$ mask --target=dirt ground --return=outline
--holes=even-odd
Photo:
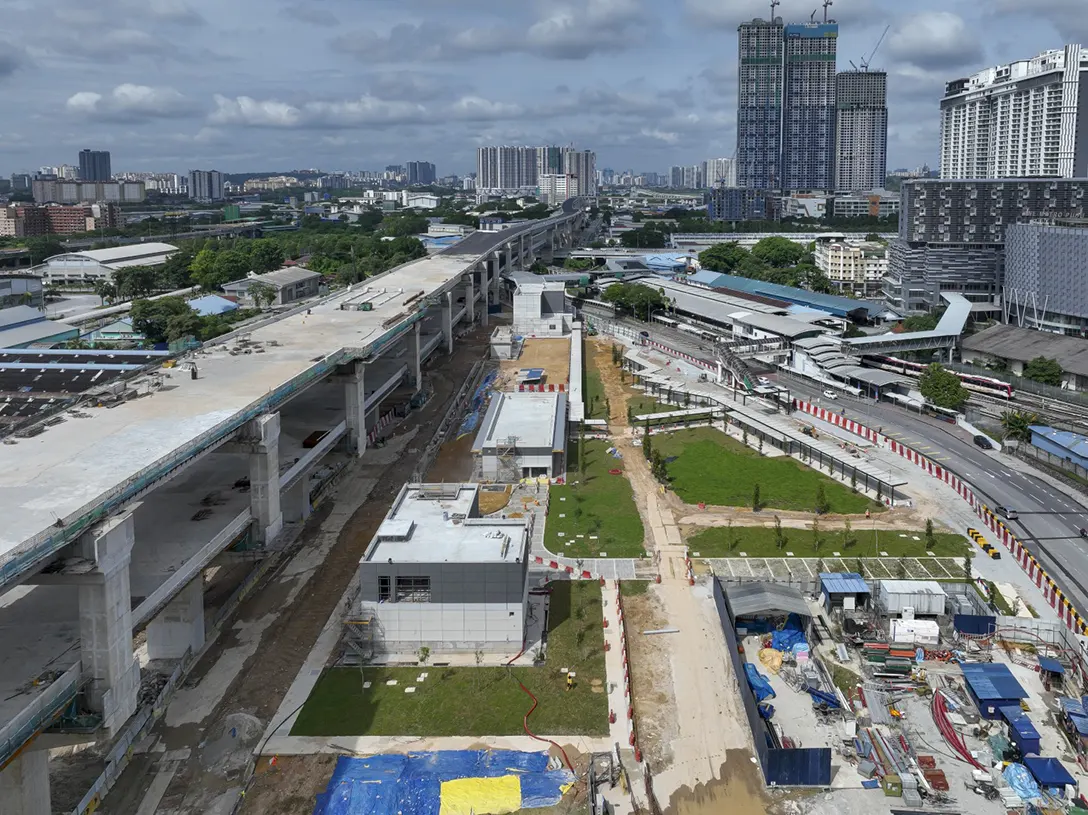
[[[297,546],[300,554],[285,562],[240,608],[232,625],[196,666],[180,692],[206,694],[212,707],[207,715],[192,714],[170,727],[170,712],[154,731],[168,750],[191,749],[191,757],[183,762],[167,788],[158,811],[182,814],[232,811],[240,779],[237,773],[218,774],[206,765],[205,746],[209,735],[221,730],[228,716],[244,712],[266,727],[355,572],[357,563],[402,484],[410,477],[427,439],[472,365],[487,352],[487,332],[477,331],[463,338],[453,355],[436,360],[424,373],[434,387],[434,398],[393,430],[392,438],[407,438],[406,447],[383,457],[378,449],[359,460],[338,487],[337,498],[327,503],[312,517]],[[240,812],[288,815],[312,811],[311,775],[315,772],[302,761],[298,770],[286,763],[262,782],[272,788],[262,805],[246,801]],[[137,755],[104,803],[103,811],[113,813],[135,812],[156,770],[157,755]],[[370,493],[346,520],[320,563],[306,563],[305,552],[320,552],[319,543],[327,534],[321,528],[330,517],[340,514],[372,486]],[[304,809],[297,795],[311,795]],[[245,661],[231,672],[231,664],[241,658]]]
[[[507,487],[501,491],[490,490],[482,491],[479,498],[479,509],[481,515],[487,515],[498,512],[503,509],[509,504],[511,495],[511,488]]]
[[[633,698],[639,730],[639,740],[651,772],[659,772],[669,764],[672,758],[671,743],[677,734],[675,712],[676,702],[671,684],[659,681],[670,669],[666,655],[652,637],[643,636],[640,632],[666,627],[667,623],[661,601],[651,584],[646,593],[623,598],[623,608],[628,630],[628,649]]]
[[[660,801],[667,815],[717,815],[728,812],[732,815],[766,815],[776,810],[764,789],[760,771],[751,754],[742,750],[730,750],[725,763],[721,766],[717,780],[697,785],[692,789],[685,788],[677,791],[668,802]]]
[[[495,390],[507,390],[516,389],[516,378],[518,370],[530,368],[543,368],[545,373],[544,384],[569,384],[570,339],[526,339],[519,359],[502,361],[500,365],[500,374],[495,383]]]
[[[325,790],[339,756],[323,754],[319,755],[277,757],[275,765],[270,765],[267,757],[260,759],[256,766],[253,780],[247,792],[243,811],[284,815],[311,815],[315,804],[315,796]]]
[[[473,474],[474,464],[474,458],[471,452],[476,433],[469,433],[461,438],[449,441],[441,446],[434,462],[428,470],[425,476],[426,482],[433,483],[462,481],[470,481]]]

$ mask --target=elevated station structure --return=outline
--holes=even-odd
[[[502,274],[569,244],[586,219],[579,200],[570,200],[556,215],[501,231],[475,234],[450,250],[421,259],[208,344],[171,369],[164,385],[106,407],[87,405],[50,417],[39,433],[0,444],[0,504],[6,511],[0,534],[0,676],[0,801],[21,815],[50,813],[47,752],[37,737],[75,706],[98,719],[97,737],[114,737],[136,711],[141,672],[132,645],[134,630],[145,629],[149,660],[175,660],[204,646],[203,571],[228,549],[273,550],[285,539],[284,526],[304,522],[320,481],[339,463],[364,455],[398,406],[413,403],[423,385],[421,365],[433,353],[452,352],[457,324],[488,323],[488,303],[498,303]],[[160,368],[146,376],[164,377]]]

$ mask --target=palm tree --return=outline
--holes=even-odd
[[[1037,413],[1024,411],[1006,411],[1002,413],[1001,420],[1004,438],[1017,441],[1030,442],[1032,434],[1030,427],[1039,423],[1039,417]]]

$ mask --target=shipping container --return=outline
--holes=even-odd
[[[933,620],[893,620],[891,622],[891,636],[893,643],[919,645],[925,647],[936,647],[939,643],[939,625]]]
[[[890,615],[900,615],[907,609],[913,609],[914,615],[929,616],[942,615],[945,610],[946,593],[937,581],[905,580],[882,580],[879,584],[878,596],[881,607]]]

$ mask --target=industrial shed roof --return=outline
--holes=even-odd
[[[1027,362],[1039,356],[1055,359],[1065,371],[1084,376],[1088,374],[1088,340],[1008,325],[995,325],[963,340],[963,349],[1021,362]]]
[[[961,667],[965,680],[976,697],[982,701],[1016,699],[1027,698],[1028,694],[1012,674],[1007,665],[1002,663],[986,664],[962,664]]]
[[[855,364],[841,364],[825,366],[836,376],[847,377],[879,387],[883,387],[894,384],[908,382],[905,378],[884,370],[863,367]]]
[[[871,594],[871,590],[862,576],[857,573],[820,573],[819,577],[820,583],[824,590],[831,594]]]
[[[815,333],[825,333],[826,329],[794,318],[773,314],[750,312],[736,312],[731,315],[734,321],[743,323],[758,329],[791,339],[797,338]]]
[[[804,616],[812,616],[801,592],[797,589],[786,585],[774,583],[740,583],[738,584],[727,584],[724,588],[727,600],[734,617],[750,616],[768,613],[794,613]]]

